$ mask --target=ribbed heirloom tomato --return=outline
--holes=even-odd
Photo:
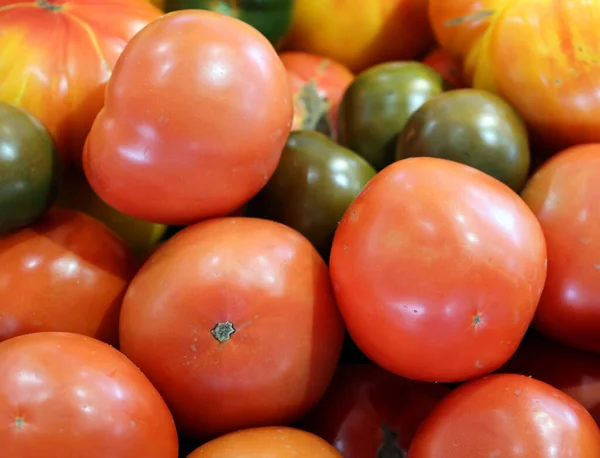
[[[131,40],[116,66],[107,87],[105,106],[94,122],[84,150],[84,170],[93,190],[110,205],[123,213],[152,222],[179,225],[186,224],[210,217],[226,215],[240,208],[264,186],[276,168],[293,120],[292,98],[286,71],[273,47],[260,32],[238,19],[209,11],[189,10],[167,14],[146,27]]]

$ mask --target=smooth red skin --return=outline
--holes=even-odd
[[[161,397],[145,376],[123,355],[113,348],[94,339],[76,334],[43,332],[13,338],[0,344],[0,434],[3,458],[108,458],[129,458],[134,457],[157,458],[178,458],[177,434],[171,414]]]
[[[548,458],[563,457],[596,458],[600,455],[600,431],[593,419],[583,406],[567,395],[545,383],[525,376],[512,374],[498,374],[476,380],[462,385],[441,401],[421,426],[410,447],[408,458],[526,458]]]
[[[345,458],[354,458],[377,457],[378,451],[384,440],[382,428],[385,426],[397,434],[397,444],[403,452],[407,452],[413,437],[422,422],[440,400],[451,391],[445,385],[409,380],[392,374],[373,364],[340,366],[325,396],[302,424],[304,428],[316,434],[335,446]]]
[[[318,402],[332,379],[341,351],[344,335],[343,324],[335,303],[326,265],[308,240],[292,229],[275,222],[249,218],[232,217],[211,220],[188,227],[163,244],[141,269],[130,285],[123,303],[120,325],[121,350],[141,368],[164,396],[174,415],[179,428],[189,436],[202,439],[249,427],[291,423],[301,417]],[[237,330],[228,342],[219,343],[209,332],[218,324],[229,320]]]
[[[512,372],[534,377],[559,389],[572,397],[584,406],[590,413],[598,424],[600,424],[600,357],[598,353],[579,350],[557,343],[538,335],[527,335],[515,354],[507,364],[500,369],[501,372]]]
[[[600,351],[600,340],[597,335],[600,324],[600,243],[598,236],[600,226],[600,144],[590,144],[567,149],[546,162],[532,177],[521,194],[536,215],[542,226],[548,247],[548,277],[533,324],[535,328],[552,339],[578,348]]]
[[[55,139],[63,158],[80,162],[84,143],[95,117],[103,106],[105,85],[115,64],[129,39],[147,24],[161,15],[161,11],[143,0],[46,0],[46,4],[62,8],[57,11],[51,11],[37,0],[0,0],[0,72],[3,76],[0,86],[0,100],[20,105],[43,122]]]
[[[455,58],[447,51],[441,48],[436,48],[428,54],[422,61],[422,62],[435,70],[440,74],[457,89],[466,87],[465,86],[462,76],[462,68],[459,59]]]
[[[292,123],[293,111],[291,94],[286,71],[273,47],[261,33],[238,19],[209,11],[191,10],[171,13],[153,22],[131,40],[115,68],[107,88],[105,106],[96,119],[87,140],[84,155],[84,170],[93,190],[110,205],[126,214],[157,223],[184,225],[211,217],[226,215],[241,207],[265,185],[276,167]]]
[[[118,344],[118,325],[120,305],[127,287],[137,268],[135,257],[123,241],[102,223],[88,216],[73,210],[54,208],[38,223],[0,238],[0,341],[22,334],[44,331],[59,331],[72,332],[90,336],[114,345]]]
[[[516,350],[533,317],[546,277],[546,252],[543,234],[536,218],[519,196],[502,183],[473,168],[443,159],[422,157],[406,159],[395,163],[380,172],[365,188],[349,208],[338,227],[331,252],[330,267],[337,301],[349,332],[357,346],[373,361],[397,375],[420,380],[446,382],[462,381],[490,373],[505,363]]]

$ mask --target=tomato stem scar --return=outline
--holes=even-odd
[[[63,5],[56,5],[52,3],[48,0],[36,0],[36,5],[51,11],[60,11],[63,7]]]
[[[398,445],[398,437],[397,432],[393,430],[385,424],[381,425],[381,430],[383,434],[383,441],[379,447],[377,453],[376,458],[407,458],[407,453]]]
[[[476,314],[473,318],[473,325],[479,325],[481,322],[481,316],[480,314]]]
[[[25,425],[26,424],[24,418],[22,417],[16,417],[15,421],[15,425],[18,429],[22,429]]]
[[[229,320],[225,322],[221,322],[216,325],[211,331],[211,333],[216,340],[221,343],[229,340],[232,334],[236,332],[236,330],[233,325]]]

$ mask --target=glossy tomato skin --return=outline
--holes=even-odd
[[[567,149],[550,159],[531,178],[522,194],[525,201],[536,215],[544,231],[548,249],[548,277],[534,322],[534,327],[542,333],[555,340],[578,348],[599,351],[598,328],[600,324],[600,309],[597,304],[600,299],[600,264],[597,257],[600,243],[597,236],[600,218],[600,192],[598,185],[600,178],[600,144],[590,144]]]
[[[124,299],[120,324],[121,350],[145,372],[167,401],[181,431],[188,436],[203,439],[248,427],[290,423],[298,419],[317,403],[331,381],[343,345],[344,328],[334,300],[327,267],[310,242],[293,229],[271,221],[251,218],[230,217],[206,221],[186,228],[167,241],[152,255],[133,280]]]
[[[465,86],[463,80],[460,60],[451,55],[449,52],[439,47],[436,47],[423,58],[422,62],[435,70],[439,73],[456,89],[462,88]]]
[[[361,155],[379,171],[393,162],[396,142],[408,119],[424,102],[440,94],[449,88],[441,75],[429,67],[419,62],[392,62],[375,66],[359,74],[345,93],[339,108],[338,135],[339,143]]]
[[[104,225],[88,216],[72,210],[53,208],[38,223],[0,238],[0,342],[21,334],[44,331],[66,331],[91,336],[114,345],[118,344],[118,322],[120,305],[127,286],[137,267],[132,254],[122,241]]]
[[[373,167],[357,154],[339,145],[319,132],[297,131],[290,134],[279,164],[272,178],[248,207],[251,215],[280,222],[297,230],[310,240],[323,256],[327,258],[331,249],[331,244],[338,224],[348,207],[376,172]]]
[[[335,446],[345,458],[384,457],[398,457],[405,456],[415,433],[422,422],[440,400],[451,391],[446,385],[413,381],[396,376],[373,364],[340,365],[325,396],[307,418],[303,421],[301,426],[323,438]]]
[[[103,105],[105,85],[115,64],[127,41],[143,27],[160,16],[161,11],[143,0],[104,0],[97,2],[82,0],[57,0],[35,1],[0,0],[0,72],[3,76],[0,86],[0,100],[21,106],[41,121],[52,135],[63,158],[79,162],[85,140],[94,119]]]
[[[573,456],[584,458],[600,457],[600,430],[584,407],[567,395],[545,383],[525,376],[513,374],[497,374],[467,383],[456,389],[437,405],[418,431],[409,450],[408,458],[476,458],[484,456],[514,458],[548,458]]]
[[[215,439],[203,445],[187,456],[187,458],[238,458],[242,456],[246,458],[262,458],[266,457],[289,458],[343,458],[339,453],[322,439],[308,432],[293,428],[285,427],[264,427],[238,431]]]
[[[161,397],[145,376],[123,355],[113,348],[94,339],[76,334],[43,332],[18,337],[0,343],[0,414],[4,420],[0,428],[0,440],[5,458],[45,458],[85,456],[91,458],[129,458],[133,456],[142,456],[150,458],[178,458],[177,434],[172,416]]]
[[[116,66],[107,89],[106,104],[93,125],[84,152],[85,173],[94,191],[112,207],[130,216],[157,223],[183,225],[211,217],[226,215],[241,207],[265,185],[276,167],[293,120],[292,100],[286,71],[268,40],[254,28],[237,19],[209,11],[193,10],[170,13],[155,21],[134,37]]]
[[[32,223],[42,217],[55,200],[61,173],[60,162],[53,139],[40,121],[21,108],[11,104],[0,102],[0,152],[0,222],[0,234],[4,234]]]
[[[546,274],[546,250],[542,230],[534,215],[516,193],[495,179],[473,168],[445,159],[422,157],[398,161],[382,171],[366,186],[346,212],[335,234],[330,261],[331,274],[338,304],[349,332],[360,349],[377,364],[400,376],[427,381],[454,382],[482,376],[497,369],[513,355],[531,322],[543,287]]]
[[[463,89],[446,92],[426,102],[408,120],[399,138],[396,148],[396,159],[425,156],[453,160],[476,168],[503,182],[517,192],[521,191],[528,177],[531,159],[527,129],[523,121],[510,105],[498,96],[484,91],[472,89]]]

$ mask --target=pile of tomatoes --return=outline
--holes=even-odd
[[[243,458],[437,458],[600,458],[600,0],[246,0],[0,0],[0,441],[3,458]]]

